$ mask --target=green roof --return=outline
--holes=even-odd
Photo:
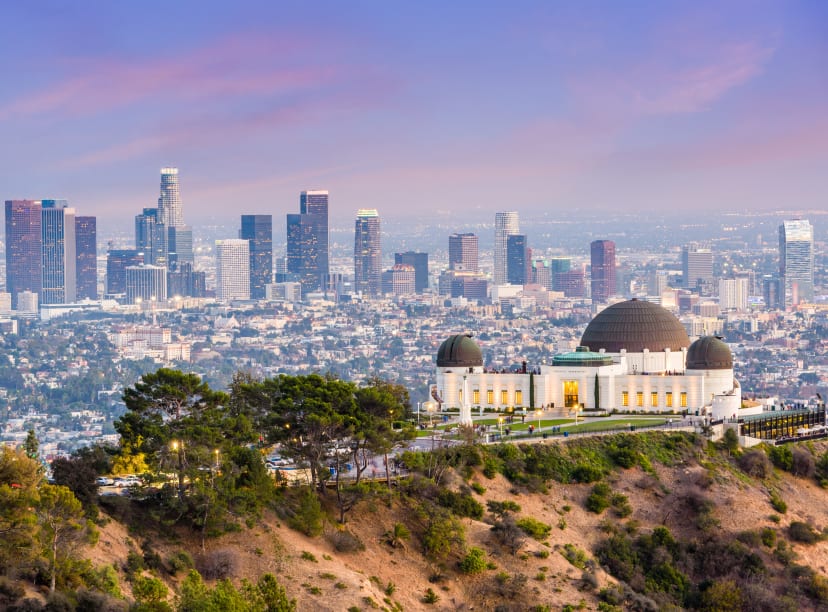
[[[603,353],[590,352],[589,347],[579,346],[576,351],[558,355],[553,358],[553,366],[595,367],[610,365],[614,362],[610,356]]]

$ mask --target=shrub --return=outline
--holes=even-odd
[[[792,521],[788,528],[788,535],[792,541],[808,544],[813,544],[821,539],[821,535],[808,523],[797,521]]]
[[[316,563],[318,563],[318,561],[314,554],[308,551],[302,551],[301,555],[301,559],[309,561]]]
[[[427,589],[422,601],[427,604],[434,604],[438,602],[440,598],[433,590],[431,587],[427,588]]]
[[[463,573],[471,575],[481,573],[487,568],[487,564],[485,552],[481,549],[476,547],[472,547],[460,563],[460,569]]]
[[[741,470],[747,474],[756,478],[766,478],[770,472],[770,462],[766,454],[762,451],[758,449],[754,449],[744,453],[738,460],[738,464]]]
[[[482,472],[487,478],[491,479],[495,478],[496,474],[500,472],[502,468],[502,465],[498,458],[491,456],[487,456],[484,461],[483,466]]]
[[[133,595],[136,601],[145,604],[155,604],[164,601],[168,595],[168,590],[165,584],[157,578],[138,576],[133,582],[132,587]]]
[[[816,467],[813,455],[806,449],[797,447],[793,450],[792,457],[792,467],[791,471],[793,475],[805,478],[810,478],[814,476]]]
[[[547,539],[551,531],[552,527],[531,517],[527,517],[517,521],[515,525],[531,537],[539,541]]]
[[[487,503],[487,510],[497,518],[503,518],[508,512],[520,512],[521,506],[515,502],[510,500],[498,501],[489,500]]]
[[[775,492],[771,492],[770,503],[774,510],[780,513],[785,514],[787,511],[787,503]]]
[[[774,547],[777,538],[775,530],[769,527],[764,527],[761,532],[761,539],[763,544],[768,547]]]
[[[410,539],[410,530],[402,523],[395,523],[391,529],[385,532],[384,537],[387,543],[394,548],[402,547],[403,549],[405,546],[404,542]]]
[[[601,514],[611,503],[611,496],[612,492],[609,486],[605,483],[598,483],[593,487],[592,491],[586,500],[585,505],[588,511],[598,514]]]
[[[482,519],[484,512],[483,506],[470,495],[462,493],[457,493],[443,488],[437,496],[437,502],[442,506],[448,509],[453,513],[459,516],[475,519]]]
[[[791,471],[793,466],[793,455],[791,450],[788,446],[785,445],[781,446],[774,446],[769,449],[769,454],[771,462],[777,467],[786,471]]]
[[[610,501],[616,515],[620,518],[624,518],[632,514],[633,510],[626,495],[619,493],[612,496]]]
[[[175,575],[181,571],[192,569],[195,564],[190,554],[185,551],[179,551],[168,558],[167,563],[170,568],[170,574]]]
[[[128,576],[142,572],[145,568],[145,565],[143,556],[134,551],[129,551],[126,558],[125,570]]]
[[[588,559],[586,552],[572,545],[574,544],[566,543],[561,551],[561,554],[570,564],[579,569],[585,569]]]
[[[214,580],[226,579],[235,574],[238,568],[238,557],[236,552],[230,549],[220,549],[206,553],[198,558],[197,567],[199,572],[205,579]]]
[[[320,535],[323,531],[324,517],[324,513],[318,498],[313,491],[308,488],[302,491],[292,515],[288,520],[288,524],[293,528],[308,536],[312,537]]]
[[[443,511],[433,512],[429,518],[424,532],[422,536],[422,542],[426,556],[433,561],[444,561],[455,546],[462,547],[465,543],[465,534],[463,526],[457,518]]]
[[[481,495],[485,494],[486,490],[484,486],[477,482],[472,482],[470,486],[477,494]]]
[[[524,532],[516,523],[513,517],[507,515],[501,520],[495,522],[491,529],[497,542],[508,549],[515,555],[525,542],[525,536]]]
[[[337,531],[332,534],[330,540],[336,551],[345,553],[361,551],[365,549],[364,543],[353,533],[347,530],[340,530],[342,531]]]
[[[604,472],[601,468],[588,464],[578,463],[572,471],[572,481],[579,483],[591,483],[599,480],[604,477]]]

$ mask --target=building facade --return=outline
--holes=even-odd
[[[297,275],[303,287],[303,292],[316,291],[326,287],[329,272],[328,229],[328,191],[321,190],[301,191],[300,198],[300,214],[287,214],[287,261],[288,273]]]
[[[267,285],[273,283],[273,232],[271,215],[241,215],[241,223],[240,238],[249,241],[250,255],[250,299],[265,299]]]
[[[524,285],[528,283],[527,274],[527,255],[528,249],[526,236],[521,234],[512,234],[507,237],[507,270],[506,283],[516,285]]]
[[[219,301],[224,302],[235,300],[250,300],[250,245],[248,240],[236,239],[216,241],[216,251],[217,255],[216,268],[216,275],[217,283],[216,296]]]
[[[404,264],[412,266],[415,271],[415,289],[416,293],[421,293],[428,289],[429,285],[429,270],[428,253],[409,251],[401,253],[395,253],[395,264]]]
[[[405,264],[395,264],[392,269],[382,273],[382,291],[384,294],[397,296],[404,295],[413,295],[416,291],[416,286],[415,282],[416,274],[413,266]]]
[[[25,290],[39,296],[42,289],[42,211],[41,202],[33,200],[6,200],[5,205],[6,267],[6,291],[11,294],[12,308],[18,310],[18,295]]]
[[[683,287],[690,289],[698,289],[700,293],[709,296],[713,281],[713,258],[712,251],[707,248],[703,248],[696,244],[689,244],[682,247],[682,263]]]
[[[75,209],[69,207],[65,200],[42,200],[42,235],[42,289],[40,299],[41,304],[61,304],[74,303],[76,299],[76,262]]]
[[[374,297],[378,296],[382,290],[381,250],[380,233],[380,218],[377,209],[359,209],[355,223],[354,240],[354,291],[358,294]]]
[[[495,215],[495,237],[493,281],[494,285],[501,285],[508,282],[507,261],[508,263],[507,250],[507,246],[508,236],[515,235],[520,233],[518,212],[513,211],[497,212]]]
[[[782,223],[779,227],[779,251],[780,291],[784,293],[784,303],[786,307],[814,300],[814,261],[813,228],[808,220],[790,220]]]
[[[141,265],[139,266],[127,266],[125,270],[126,274],[126,295],[127,303],[131,304],[164,302],[167,298],[167,270],[165,266]]]
[[[96,216],[75,216],[76,257],[76,291],[77,299],[81,299],[98,300],[97,265],[97,248]]]
[[[478,237],[472,233],[456,233],[449,236],[449,268],[453,270],[469,272],[478,272]]]
[[[180,192],[178,168],[171,167],[161,168],[160,194],[158,200],[158,222],[168,227],[179,227],[185,225],[183,214],[183,207]]]
[[[592,242],[590,246],[591,262],[591,295],[593,302],[605,302],[616,293],[616,252],[615,243],[610,240],[597,240]]]

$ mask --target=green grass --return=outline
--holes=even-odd
[[[641,426],[647,426],[662,425],[666,423],[667,417],[642,418],[641,417],[617,420],[604,420],[593,422],[582,423],[565,428],[564,431],[577,432],[588,432],[610,430],[628,430],[630,425],[638,427]]]

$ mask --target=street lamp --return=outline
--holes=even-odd
[[[503,421],[504,421],[503,417],[499,417],[498,420],[500,434],[501,438],[503,434]]]
[[[538,421],[538,430],[540,433],[541,426],[541,422],[542,410],[538,409],[537,411],[536,409],[536,414]]]

